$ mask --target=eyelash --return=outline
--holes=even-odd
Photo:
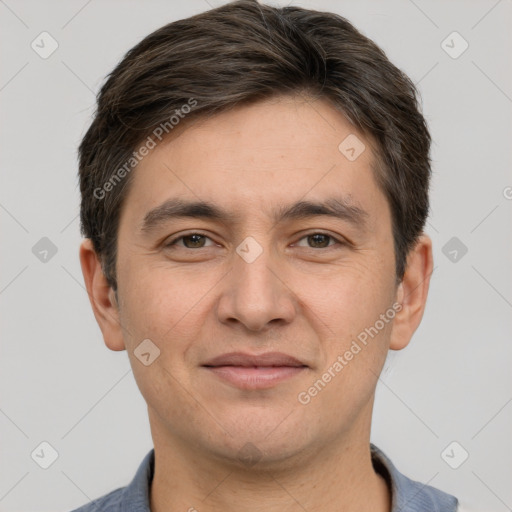
[[[329,246],[319,248],[311,247],[306,248],[317,250],[322,249],[327,249],[332,247],[337,244],[340,245],[346,245],[346,243],[339,239],[327,233],[317,231],[309,233],[300,238],[299,241],[306,239],[311,236],[317,235],[321,235],[325,236],[329,238],[336,243],[327,245]],[[173,239],[165,245],[166,249],[177,245],[177,242],[191,236],[196,235],[206,238],[212,241],[210,237],[199,232],[192,232]],[[192,250],[197,249],[202,249],[206,247],[190,248],[181,245],[181,248],[186,249]]]

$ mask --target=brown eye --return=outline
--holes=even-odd
[[[197,233],[190,234],[178,237],[166,244],[166,247],[176,247],[176,246],[184,248],[193,249],[207,247],[212,244],[207,245],[206,243],[209,239],[211,241],[207,236]]]
[[[307,237],[308,243],[311,247],[316,248],[324,248],[328,246],[330,241],[332,237],[328,235],[320,233],[315,233],[317,234],[308,235]]]
[[[195,234],[191,234],[193,235],[188,235],[183,237],[183,242],[186,247],[191,248],[203,247],[204,246],[205,238],[203,235]]]
[[[342,240],[338,239],[327,233],[318,232],[316,233],[312,233],[303,237],[295,244],[296,246],[317,249],[341,247],[341,246],[345,245]]]

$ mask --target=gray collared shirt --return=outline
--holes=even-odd
[[[391,512],[456,512],[458,508],[458,500],[453,496],[435,488],[410,479],[398,471],[389,458],[376,446],[370,443],[372,462],[376,471],[384,477],[391,489],[391,495],[392,503]],[[71,512],[150,512],[149,492],[154,470],[154,448],[144,458],[133,479],[129,485],[115,490]]]

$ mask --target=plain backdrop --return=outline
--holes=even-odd
[[[126,352],[110,352],[105,346],[85,292],[79,261],[79,198],[76,149],[91,120],[97,89],[125,52],[146,35],[166,23],[218,6],[222,1],[1,0],[0,5],[0,112],[1,162],[0,217],[2,232],[0,278],[1,329],[0,386],[0,426],[1,432],[0,511],[64,512],[128,483],[152,445],[145,403],[134,381]],[[391,355],[378,385],[371,441],[381,448],[405,475],[451,493],[477,509],[500,512],[512,509],[512,376],[512,285],[512,154],[511,1],[428,1],[414,0],[365,1],[301,0],[292,4],[342,14],[384,49],[391,60],[418,84],[433,139],[432,211],[426,228],[434,243],[435,269],[424,319],[408,348]],[[41,468],[30,454],[45,449],[58,457],[48,469]],[[59,47],[45,59],[30,45],[44,36],[48,52],[54,39]],[[441,455],[447,449],[458,462],[468,453],[468,458],[454,470]],[[41,247],[46,247],[46,261],[41,260]]]

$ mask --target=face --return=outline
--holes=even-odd
[[[403,300],[403,290],[395,284],[395,265],[390,208],[373,177],[371,143],[325,100],[310,101],[286,97],[242,107],[194,123],[151,151],[138,166],[120,218],[117,267],[119,310],[113,309],[122,327],[108,319],[99,320],[107,345],[114,350],[127,349],[139,389],[147,402],[153,435],[220,459],[232,460],[251,449],[263,462],[282,460],[297,454],[317,451],[342,437],[368,431],[375,386],[394,335],[396,345],[405,344],[420,319],[416,319],[400,332],[394,326],[405,314],[394,302]],[[143,352],[146,364],[136,356]]]

